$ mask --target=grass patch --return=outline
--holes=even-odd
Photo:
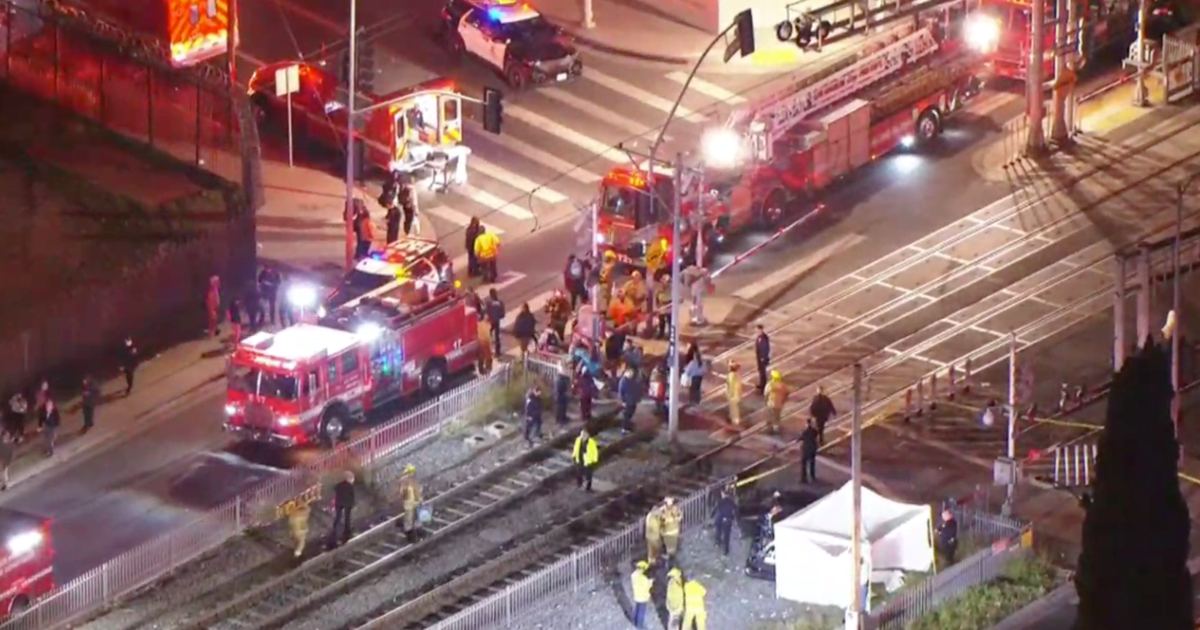
[[[772,621],[761,625],[756,626],[754,630],[835,630],[842,627],[844,620],[842,616],[817,614],[815,617],[811,616],[798,619]]]
[[[1041,558],[1033,557],[1012,562],[1001,577],[989,583],[969,589],[961,595],[907,625],[905,630],[982,630],[990,627],[1053,590],[1056,585],[1056,574],[1053,568]]]

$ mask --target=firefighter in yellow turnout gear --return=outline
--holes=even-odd
[[[607,311],[607,305],[610,300],[612,292],[615,270],[617,263],[616,255],[613,251],[609,250],[603,254],[603,262],[599,271],[598,285],[597,289],[599,292],[599,306],[602,312]]]
[[[650,564],[656,564],[663,551],[662,526],[662,514],[659,506],[656,506],[647,513],[645,520],[645,536],[647,547],[647,559]]]
[[[780,372],[773,370],[770,375],[770,379],[764,390],[768,413],[768,433],[778,433],[781,424],[783,409],[790,392],[788,387],[782,380]]]
[[[668,573],[668,579],[666,587],[665,605],[668,615],[667,630],[680,630],[682,620],[685,610],[684,582],[679,568],[672,568]]]
[[[403,513],[402,524],[403,529],[410,539],[416,536],[417,530],[417,513],[422,501],[422,488],[416,478],[416,468],[410,464],[405,467],[399,487]]]
[[[667,497],[660,508],[661,514],[661,528],[663,544],[665,549],[665,555],[669,558],[673,558],[677,555],[683,517],[682,511],[676,503],[674,497]]]
[[[303,554],[306,544],[309,531],[309,520],[311,512],[310,505],[303,504],[296,507],[289,513],[288,518],[289,528],[294,544],[294,556],[299,559]]]
[[[741,396],[741,384],[739,370],[739,365],[732,360],[729,364],[729,370],[726,380],[726,395],[729,406],[729,420],[732,425],[737,426],[741,424],[740,402]]]
[[[693,579],[686,582],[683,587],[685,610],[683,621],[683,630],[706,630],[706,618],[705,603],[706,589],[697,581]]]

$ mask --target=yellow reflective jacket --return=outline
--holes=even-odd
[[[666,608],[669,613],[676,614],[683,614],[685,603],[684,586],[681,576],[672,576],[668,578],[666,590]]]
[[[651,599],[651,592],[653,580],[643,571],[639,569],[633,572],[631,576],[632,597],[635,603],[648,603]]]
[[[704,600],[705,600],[706,590],[700,583],[694,580],[689,580],[683,587],[685,605],[689,612],[703,612],[705,607]]]
[[[769,406],[775,409],[782,409],[787,399],[789,393],[787,385],[780,381],[772,380],[765,386],[764,395]]]
[[[740,401],[741,395],[741,383],[738,372],[731,371],[727,374],[726,385],[726,395],[729,401],[734,402]]]
[[[421,488],[414,477],[409,476],[402,480],[401,493],[402,503],[403,509],[411,509],[416,507],[422,502],[422,495]]]
[[[681,509],[677,506],[672,506],[662,508],[662,531],[663,535],[672,535],[679,536],[681,529],[681,524],[683,517]]]
[[[490,259],[495,258],[498,252],[499,245],[499,241],[498,237],[490,232],[486,232],[477,237],[474,244],[474,250],[477,257],[481,259]]]
[[[651,539],[660,535],[662,522],[660,512],[656,509],[652,509],[647,515],[645,521],[645,529],[646,537]]]
[[[599,460],[599,453],[597,444],[594,438],[588,436],[586,446],[584,446],[584,438],[577,437],[573,450],[573,461],[578,464],[582,464],[585,466],[593,466],[597,464]]]

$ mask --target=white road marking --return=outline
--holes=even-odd
[[[733,296],[737,298],[748,300],[788,280],[796,277],[811,268],[821,264],[837,253],[864,241],[865,237],[858,234],[849,234],[842,237],[820,249],[802,257],[794,262],[736,291]]]
[[[432,208],[426,209],[422,209],[421,213],[442,218],[461,227],[466,227],[470,222],[471,217],[464,213],[443,205],[439,205]],[[487,222],[481,222],[487,231],[497,235],[501,235],[505,233],[504,229]]]
[[[562,159],[511,135],[506,135],[499,138],[502,146],[549,168],[554,172],[559,173],[585,184],[596,184],[602,180],[603,176]],[[512,113],[507,107],[505,112]]]
[[[674,102],[630,84],[625,81],[598,71],[593,68],[586,68],[583,77],[628,97],[632,100],[640,102],[668,114],[672,109]],[[676,116],[697,124],[705,123],[705,117],[681,105],[676,109]]]
[[[746,98],[723,87],[707,81],[698,77],[693,77],[689,88],[723,103],[735,105],[746,103]],[[676,71],[665,75],[668,79],[682,86],[687,81],[688,75],[683,72]]]
[[[590,100],[584,99],[564,90],[546,89],[539,93],[550,98],[612,126],[634,135],[641,136],[658,132],[657,128],[649,129],[633,120],[617,113],[610,107],[605,107]]]
[[[506,115],[522,121],[584,149],[591,153],[615,163],[624,163],[629,160],[624,154],[604,143],[568,128],[556,122],[520,106],[510,106],[505,108]]]
[[[552,204],[564,203],[570,200],[566,196],[552,189],[548,188],[501,167],[481,159],[477,156],[473,156],[468,160],[469,169],[472,164],[474,169],[490,177],[515,188],[527,194],[531,193],[535,197]]]
[[[522,200],[511,203],[492,194],[467,184],[458,184],[453,187],[452,191],[467,197],[476,202],[498,212],[519,220],[528,220],[534,218],[534,214],[522,205]]]

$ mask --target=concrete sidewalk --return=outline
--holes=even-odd
[[[220,381],[225,375],[225,343],[215,338],[188,342],[168,349],[157,355],[145,358],[135,373],[135,387],[128,397],[124,396],[125,380],[121,375],[100,384],[101,401],[95,412],[95,427],[85,434],[81,433],[82,417],[79,395],[73,395],[70,399],[54,398],[62,411],[62,423],[58,431],[55,453],[51,458],[45,455],[42,436],[38,434],[36,416],[32,412],[26,422],[26,441],[18,446],[17,455],[10,469],[10,486],[28,481],[44,473],[94,454],[140,430],[149,423],[164,419],[163,413],[186,401],[188,396],[207,385]]]

